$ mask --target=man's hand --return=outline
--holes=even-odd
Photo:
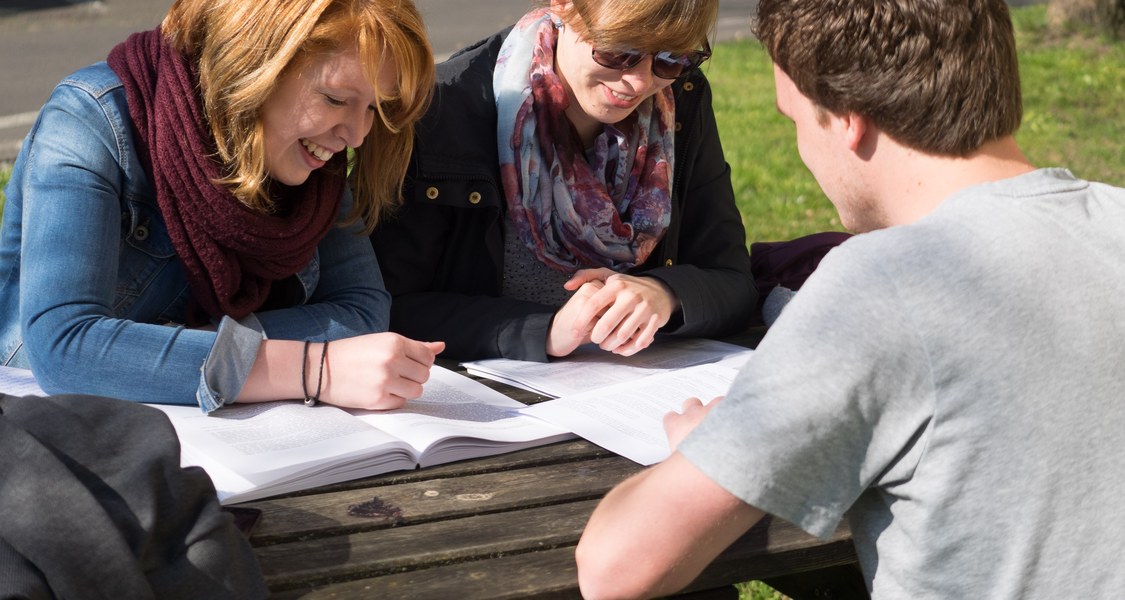
[[[679,444],[704,418],[724,396],[720,396],[715,398],[705,406],[699,398],[691,397],[684,402],[682,412],[670,412],[665,415],[663,421],[664,427],[669,443],[669,447],[673,452],[677,449]]]

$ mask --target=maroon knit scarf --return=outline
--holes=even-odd
[[[247,208],[227,189],[212,182],[220,178],[222,167],[210,158],[215,155],[215,145],[202,110],[195,66],[169,46],[158,29],[134,34],[111,51],[107,63],[124,84],[140,160],[155,189],[157,201],[176,252],[184,264],[195,302],[210,316],[242,318],[262,306],[268,297],[272,282],[289,277],[309,264],[319,243],[334,224],[344,186],[345,158],[341,152],[328,167],[315,171],[303,185],[295,187],[274,184],[277,205],[291,208],[286,216],[264,214]]]

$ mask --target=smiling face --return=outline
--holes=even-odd
[[[377,100],[376,90],[356,52],[352,50],[297,58],[278,81],[276,88],[261,108],[266,171],[273,180],[292,186],[303,184],[312,171],[321,167],[336,153],[360,146],[371,129],[376,113],[374,104]],[[384,59],[378,70],[378,84],[384,95],[396,85],[397,77],[394,61]]]
[[[564,26],[559,32],[555,58],[555,69],[562,81],[570,102],[566,114],[586,144],[590,144],[600,131],[603,124],[618,123],[630,115],[642,101],[672,84],[673,80],[655,77],[652,73],[652,56],[646,56],[640,63],[624,71],[600,66],[591,56],[592,46],[578,35],[574,27]]]

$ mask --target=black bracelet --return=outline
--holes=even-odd
[[[302,367],[302,384],[304,396],[304,404],[308,407],[313,407],[319,402],[323,380],[323,372],[326,359],[328,344],[328,340],[325,341],[322,347],[322,352],[320,360],[317,385],[315,393],[312,397],[308,393],[306,381],[306,370],[308,350],[310,342],[306,340],[304,348],[304,359]]]
[[[307,373],[308,353],[310,342],[309,340],[305,340],[304,344],[303,353],[301,375],[302,390],[305,404],[310,406],[310,397],[308,393],[307,382]]]

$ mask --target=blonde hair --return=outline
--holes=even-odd
[[[420,15],[411,0],[176,0],[162,23],[162,32],[174,48],[197,62],[204,111],[225,173],[220,183],[250,208],[268,213],[276,208],[269,195],[260,110],[287,69],[312,54],[339,51],[354,46],[364,60],[368,78],[376,90],[378,116],[363,144],[354,151],[349,177],[356,200],[348,222],[363,221],[369,234],[381,215],[401,202],[401,190],[413,144],[413,124],[424,114],[431,96],[435,76],[433,56]],[[385,58],[395,61],[398,79],[396,89],[379,89],[378,71]]]
[[[572,28],[583,38],[597,48],[614,49],[629,49],[647,52],[669,51],[674,52],[687,52],[699,49],[714,31],[718,18],[719,0],[571,0],[559,16],[567,26]]]

